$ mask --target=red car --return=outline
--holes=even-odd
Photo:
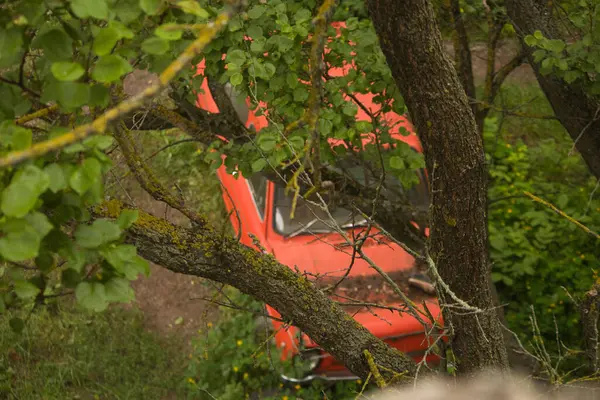
[[[350,305],[359,302],[402,308],[404,304],[392,289],[366,261],[358,258],[353,261],[351,248],[341,235],[328,226],[324,212],[299,198],[294,219],[290,218],[292,196],[286,195],[284,184],[267,180],[263,175],[257,174],[247,179],[239,179],[227,173],[223,165],[217,172],[223,186],[223,200],[231,216],[231,223],[244,244],[255,248],[249,232],[282,263],[318,279],[314,283],[320,286],[336,284],[352,265],[350,272],[331,296],[333,300],[340,302],[353,317],[375,335],[419,362],[424,358],[431,364],[439,363],[439,357],[426,352],[433,339],[426,334],[426,328],[411,315],[388,309]],[[295,383],[307,382],[316,378],[327,380],[356,379],[345,367],[319,348],[317,344],[293,326],[286,326],[271,319],[277,346],[283,350],[282,357],[297,362],[298,368],[295,374],[282,374],[284,380]],[[380,235],[380,239],[368,239],[363,247],[365,254],[390,276],[420,308],[425,303],[431,315],[441,323],[441,313],[436,297],[408,283],[419,273],[415,263],[415,259],[395,243]],[[401,116],[389,111],[384,117],[390,125],[392,136],[407,143],[416,151],[421,152],[421,146],[408,121]],[[337,207],[332,214],[337,223],[351,237],[366,229],[366,221],[348,210]],[[260,130],[268,123],[264,116],[257,117],[247,106],[250,100],[231,97],[245,126]],[[425,171],[421,171],[419,184],[410,189],[408,196],[415,207],[428,207],[428,185]],[[205,78],[203,85],[204,92],[198,96],[198,106],[210,112],[218,112]],[[374,103],[372,94],[355,94],[359,101],[376,113],[380,106]],[[330,68],[330,76],[339,76],[347,72],[341,68]],[[357,120],[369,120],[369,116],[359,107]],[[275,310],[267,306],[268,316],[280,317]],[[407,137],[397,132],[401,126],[411,132]],[[373,135],[366,135],[366,141]],[[371,234],[379,233],[372,229]]]

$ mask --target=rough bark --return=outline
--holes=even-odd
[[[543,76],[540,72],[540,66],[530,57],[530,61],[540,85],[552,107],[556,116],[574,141],[577,149],[593,174],[600,180],[600,100],[587,94],[581,87],[569,84],[551,74]],[[509,17],[524,46],[528,46],[523,41],[525,37],[539,30],[548,38],[561,39],[559,31],[547,3],[536,0],[506,0],[505,4]]]
[[[451,308],[444,308],[445,322],[453,328],[452,348],[460,363],[458,367],[461,373],[472,373],[485,367],[508,368],[508,362],[500,322],[494,309],[488,279],[490,272],[487,249],[487,178],[483,147],[468,100],[450,60],[443,50],[441,37],[431,4],[425,0],[409,0],[401,2],[390,0],[368,0],[367,4],[389,66],[406,103],[422,143],[432,186],[432,202],[430,222],[430,248],[441,277],[459,298],[484,311],[476,314],[453,313]]]
[[[411,359],[383,342],[358,323],[304,277],[295,273],[289,268],[277,262],[272,255],[264,254],[243,245],[234,238],[219,233],[206,226],[191,230],[175,226],[167,221],[150,215],[140,210],[140,217],[128,232],[127,242],[135,245],[141,256],[174,272],[202,277],[233,286],[257,299],[269,304],[281,314],[283,319],[299,327],[316,342],[359,377],[366,379],[370,370],[363,350],[368,350],[383,373],[388,370],[413,375],[416,367]],[[115,219],[121,213],[122,203],[112,200],[95,209],[94,214]],[[392,374],[386,373],[385,378],[391,378]]]

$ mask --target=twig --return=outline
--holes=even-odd
[[[529,197],[536,202],[546,206],[559,215],[566,219],[570,222],[574,224],[587,233],[593,236],[598,239],[600,239],[600,235],[597,233],[591,230],[581,223],[568,215],[567,214],[550,203],[534,195],[529,192],[525,191],[524,194]]]
[[[191,43],[161,74],[158,82],[147,88],[143,92],[124,101],[115,107],[107,111],[91,123],[82,125],[65,134],[53,139],[38,143],[23,151],[11,152],[0,160],[0,168],[16,165],[26,160],[41,156],[79,141],[93,134],[104,132],[109,124],[124,115],[140,107],[148,100],[156,95],[168,85],[182,69],[189,66],[189,62],[207,46],[222,28],[226,26],[232,16],[240,6],[241,1],[237,1],[216,17],[214,21],[207,23],[199,33],[198,38]]]

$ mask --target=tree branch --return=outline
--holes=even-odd
[[[233,286],[263,302],[267,303],[280,313],[283,319],[291,321],[334,357],[345,365],[355,374],[365,380],[371,370],[362,352],[368,349],[378,366],[400,373],[414,374],[416,366],[410,358],[385,344],[356,321],[309,281],[278,262],[272,255],[260,253],[239,243],[235,238],[219,234],[211,227],[191,230],[175,226],[167,221],[150,215],[140,210],[139,218],[128,232],[127,242],[135,245],[141,256],[174,272],[201,277]],[[114,199],[92,210],[96,217],[117,218],[124,206]],[[395,375],[390,372],[381,372],[385,379]]]
[[[148,100],[160,93],[178,73],[189,64],[193,57],[200,53],[229,21],[239,7],[241,2],[237,2],[218,15],[213,22],[205,24],[198,34],[197,39],[190,44],[162,73],[158,82],[150,86],[141,93],[126,100],[106,112],[89,124],[82,125],[67,133],[56,138],[36,144],[26,150],[13,152],[0,159],[0,168],[15,165],[26,160],[42,156],[84,139],[92,134],[104,132],[110,123],[134,110],[139,108]]]

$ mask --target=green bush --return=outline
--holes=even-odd
[[[283,385],[279,377],[280,373],[289,371],[290,363],[281,361],[281,353],[271,343],[257,337],[256,318],[261,312],[261,304],[231,289],[232,294],[227,296],[238,306],[256,313],[224,308],[219,324],[214,326],[210,322],[194,341],[194,350],[186,374],[186,386],[190,393],[188,398],[231,400],[249,398],[253,395],[260,395],[262,400],[273,399],[294,399],[299,398],[306,400],[329,398],[342,400],[347,399],[354,399],[361,388],[360,381],[341,382],[332,386],[318,381],[309,386],[291,386]]]
[[[506,135],[497,135],[496,119],[488,119],[484,135],[489,167],[490,184],[489,227],[493,278],[497,285],[502,302],[506,304],[507,318],[509,326],[525,338],[531,335],[530,315],[532,305],[538,317],[542,337],[555,343],[557,327],[562,341],[568,346],[577,347],[581,344],[581,332],[577,307],[569,298],[567,291],[576,298],[588,290],[597,278],[598,259],[600,258],[599,241],[556,213],[525,196],[523,192],[528,191],[555,205],[561,210],[596,232],[600,227],[600,200],[591,196],[596,184],[578,155],[568,156],[569,143],[561,142],[560,135],[547,135],[547,139],[538,141],[528,146],[519,138],[506,139]]]

